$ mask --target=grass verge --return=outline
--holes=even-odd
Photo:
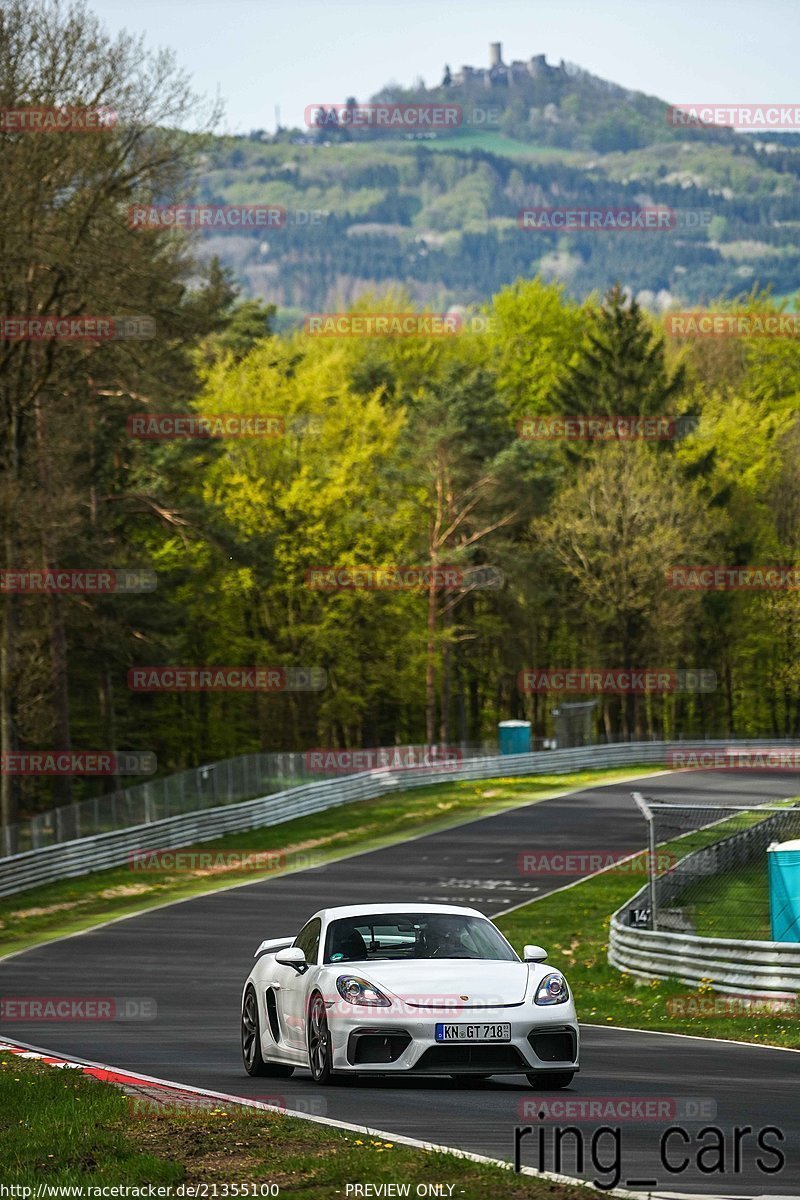
[[[775,1015],[760,1007],[749,1014],[741,1012],[741,1004],[725,1004],[726,999],[705,985],[694,989],[676,980],[644,982],[612,967],[607,960],[610,915],[628,901],[647,880],[642,860],[593,876],[572,887],[545,896],[496,919],[495,923],[518,950],[526,943],[542,944],[549,952],[548,964],[565,973],[575,994],[579,1018],[583,1022],[687,1034],[796,1048],[800,1047],[800,1009],[796,1005],[788,1015]],[[662,846],[662,851],[680,856],[721,838],[720,826],[698,831]],[[747,823],[748,816],[734,818],[737,825]],[[732,822],[726,824],[725,835],[731,832]],[[706,1013],[715,999],[713,1014]]]
[[[579,1185],[560,1184],[448,1154],[418,1150],[397,1143],[284,1116],[234,1106],[159,1112],[146,1103],[139,1106],[115,1087],[71,1071],[58,1070],[7,1054],[0,1056],[0,1179],[3,1183],[31,1187],[35,1196],[37,1186],[159,1185],[170,1190],[161,1195],[170,1196],[179,1184],[219,1185],[218,1195],[245,1196],[244,1184],[252,1185],[248,1195],[264,1194],[263,1185],[277,1184],[281,1195],[320,1200],[342,1196],[348,1182],[408,1183],[414,1196],[417,1184],[443,1184],[442,1194],[472,1200],[501,1195],[511,1200],[586,1200],[589,1192]],[[223,1185],[238,1185],[239,1191],[223,1190]]]
[[[658,771],[653,765],[555,775],[444,783],[353,803],[276,825],[227,836],[184,848],[182,853],[230,855],[240,852],[273,855],[277,863],[317,864],[356,852],[363,852],[555,796],[580,787],[622,780]],[[127,865],[38,887],[0,900],[0,956],[94,926],[115,917],[130,915],[170,901],[185,899],[262,877],[281,874],[283,869],[255,870],[225,863],[183,871],[138,871]]]
[[[681,901],[681,905],[693,921],[697,933],[702,936],[725,937],[759,940],[771,940],[771,934],[768,871],[766,861],[756,865],[700,881],[687,891]]]

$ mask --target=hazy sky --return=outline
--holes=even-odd
[[[219,131],[246,133],[255,128],[274,129],[276,104],[283,124],[302,125],[304,108],[310,104],[343,102],[349,94],[363,100],[392,79],[408,85],[421,76],[428,84],[440,82],[444,64],[486,66],[489,41],[502,41],[504,61],[544,52],[551,63],[563,58],[622,85],[655,94],[670,102],[799,102],[800,0],[550,0],[280,0],[87,0],[108,29],[146,33],[150,45],[171,47],[201,93],[222,95],[227,113]]]

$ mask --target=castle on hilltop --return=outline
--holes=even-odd
[[[502,60],[501,43],[490,43],[490,64],[488,68],[476,68],[466,65],[450,77],[449,68],[445,69],[445,86],[482,86],[488,88],[499,86],[511,86],[531,78],[540,78],[546,76],[575,74],[578,69],[568,64],[562,59],[558,67],[549,65],[544,54],[536,55],[526,61],[516,60],[507,65]]]

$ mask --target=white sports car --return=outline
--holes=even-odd
[[[296,1066],[309,1068],[316,1083],[327,1084],[349,1075],[448,1075],[474,1078],[500,1074],[524,1074],[536,1088],[565,1088],[578,1070],[579,1032],[573,1000],[564,976],[542,964],[547,952],[535,945],[525,946],[523,962],[490,920],[473,909],[452,906],[396,904],[391,906],[361,905],[326,908],[313,916],[297,936],[263,941],[256,952],[257,961],[243,988],[241,1033],[244,1064],[249,1075],[290,1076]]]

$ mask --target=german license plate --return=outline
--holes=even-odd
[[[442,1023],[437,1023],[435,1029],[435,1041],[440,1042],[509,1042],[511,1038],[511,1025],[507,1023],[458,1023],[454,1024]]]

